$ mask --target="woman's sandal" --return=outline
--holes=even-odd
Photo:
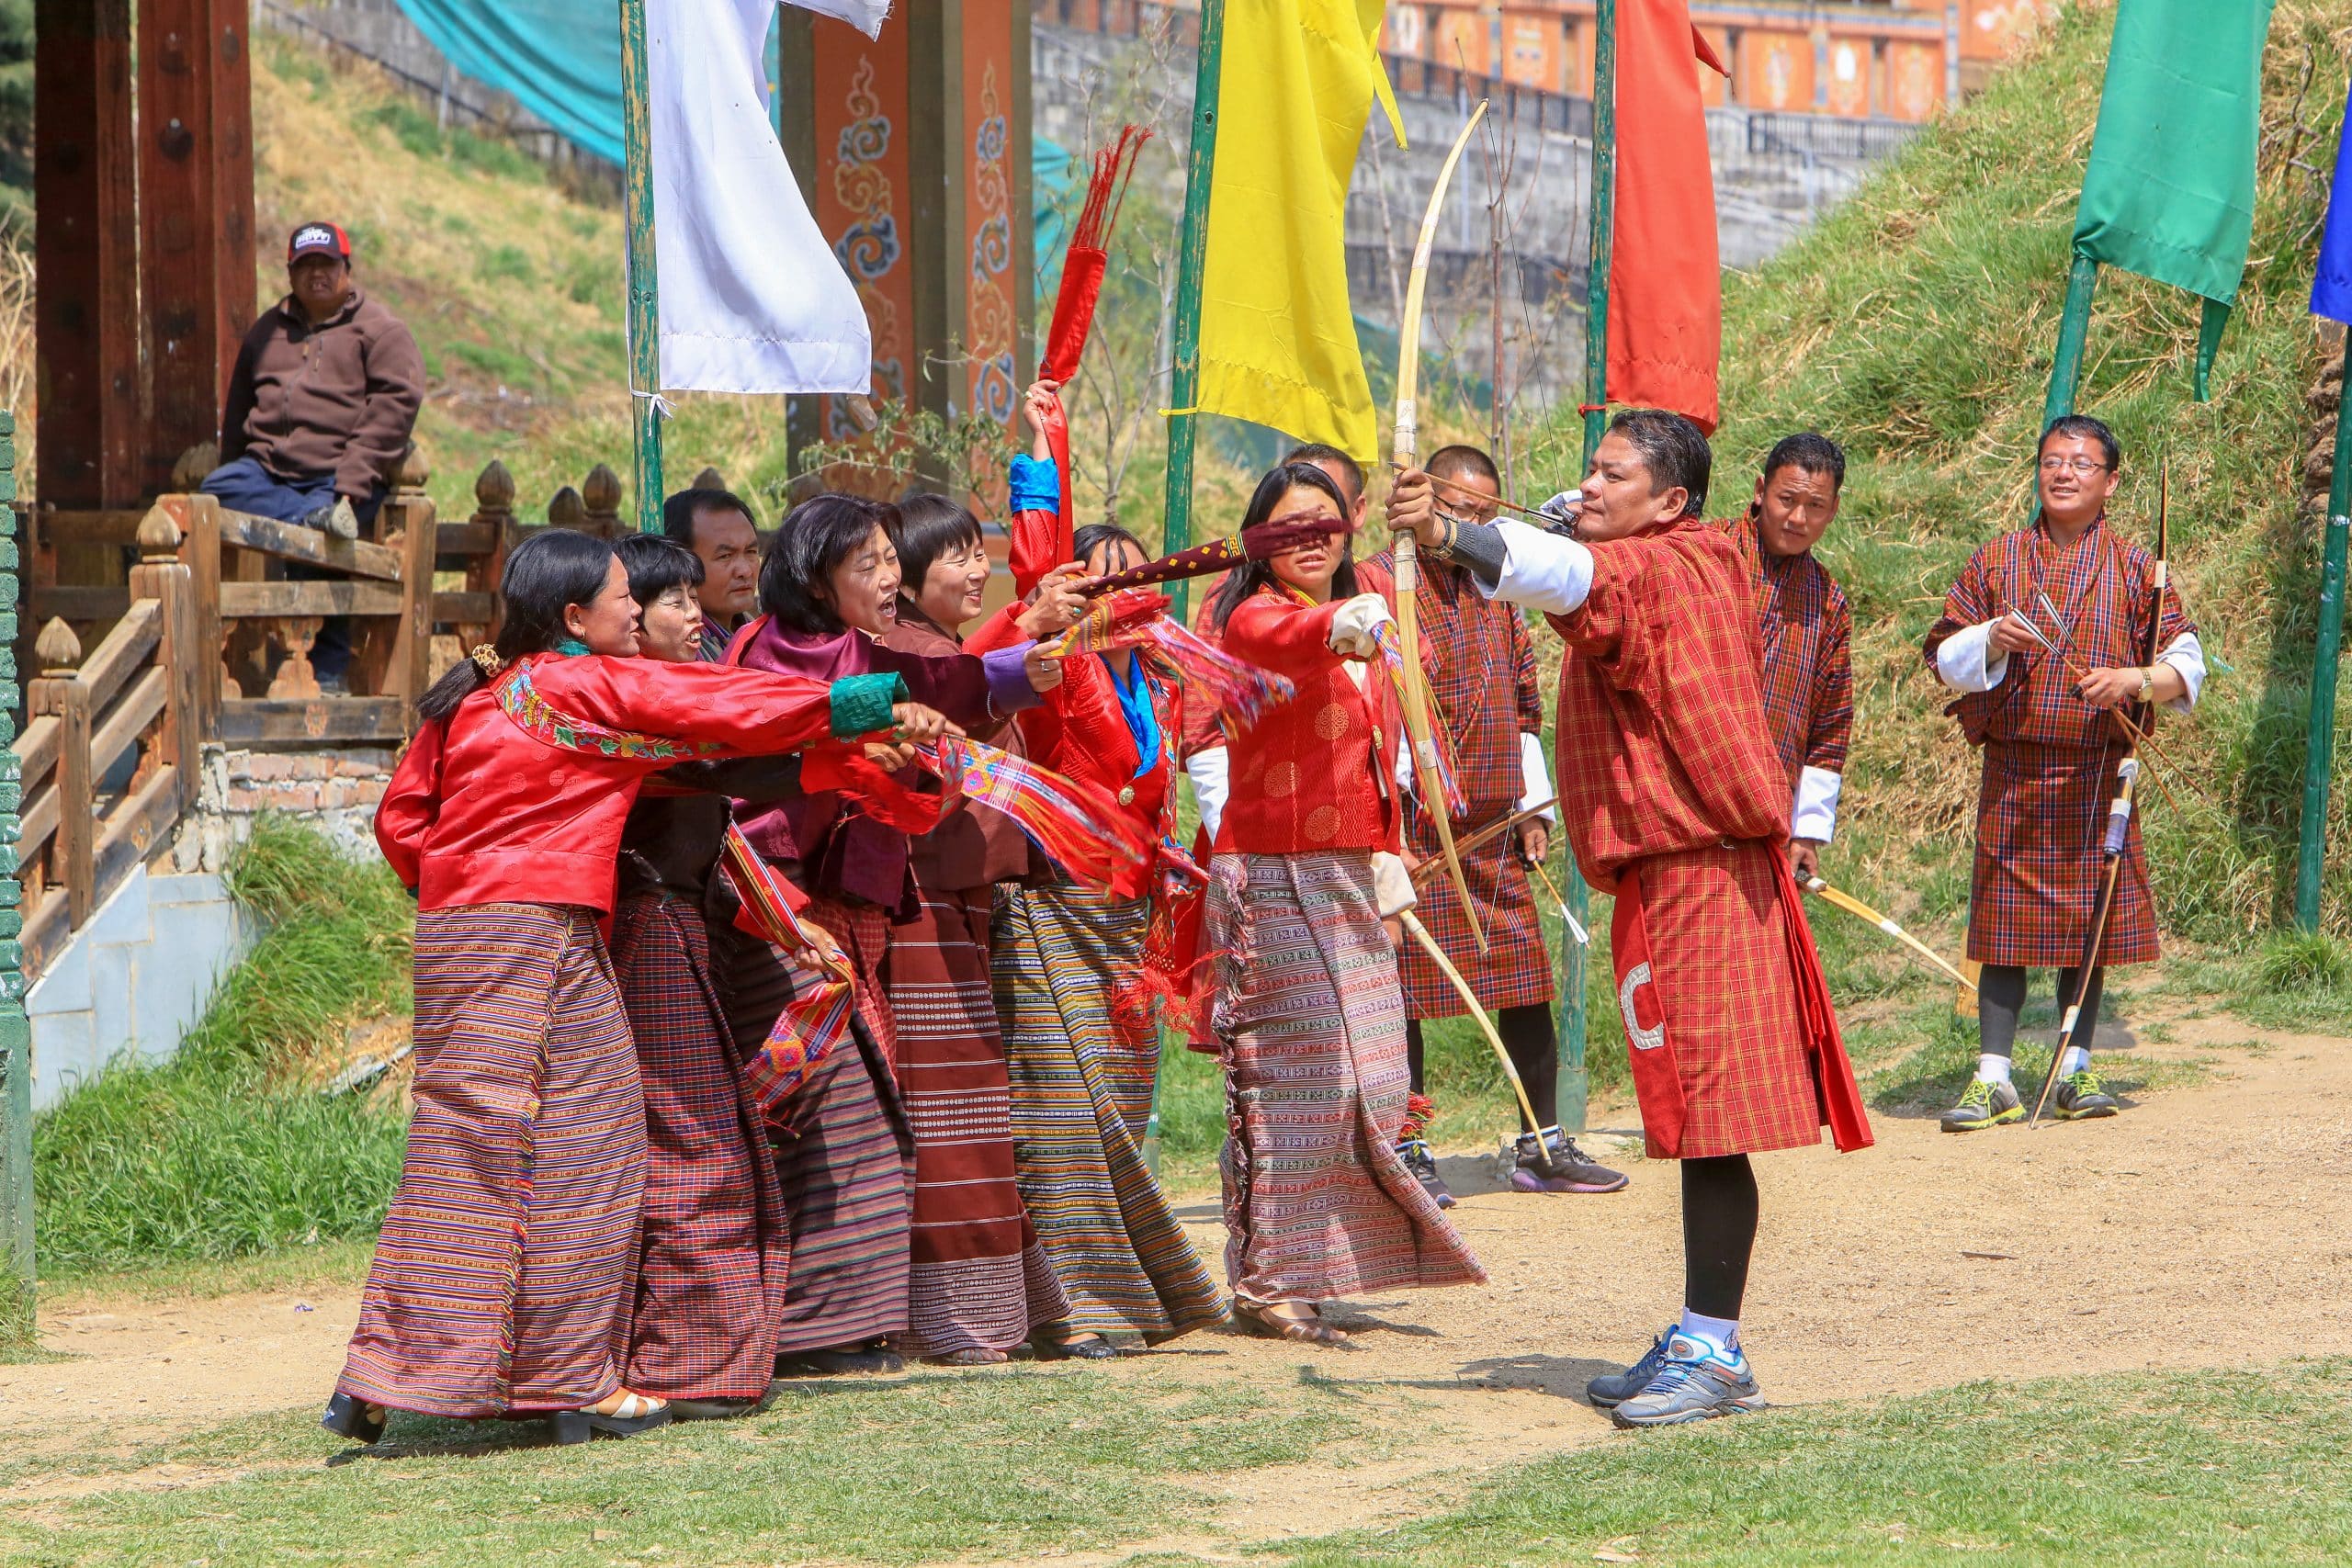
[[[1306,1309],[1311,1315],[1301,1317],[1276,1314],[1274,1307],[1300,1303],[1256,1303],[1237,1297],[1232,1313],[1256,1337],[1336,1348],[1355,1348],[1352,1339],[1346,1332],[1322,1321],[1311,1306]]]
[[[348,1393],[338,1392],[333,1395],[320,1424],[328,1432],[370,1445],[378,1443],[383,1436],[389,1413],[387,1406],[371,1404]]]
[[[553,1413],[551,1419],[557,1444],[566,1446],[588,1442],[597,1433],[618,1437],[630,1437],[671,1423],[674,1417],[665,1402],[631,1393],[623,1393],[615,1400],[607,1400],[613,1405],[609,1411],[592,1407]]]
[[[1117,1359],[1121,1353],[1117,1346],[1101,1335],[1089,1333],[1060,1339],[1041,1334],[1033,1338],[1031,1348],[1035,1359],[1049,1361],[1075,1359],[1095,1360]]]

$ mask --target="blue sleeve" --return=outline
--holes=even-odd
[[[1023,454],[1016,454],[1012,459],[1010,476],[1010,504],[1014,512],[1033,511],[1059,514],[1059,479],[1056,464],[1050,460],[1040,461]]]

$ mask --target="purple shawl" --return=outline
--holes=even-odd
[[[829,682],[859,673],[897,672],[906,681],[912,702],[931,706],[966,728],[989,725],[1041,703],[1023,667],[1029,641],[984,654],[919,655],[893,649],[854,629],[831,635],[797,633],[763,615],[738,632],[730,649],[733,663]],[[832,791],[817,791],[768,805],[739,802],[737,818],[752,844],[813,896],[860,900],[911,919],[912,885],[908,873],[909,841],[905,834],[864,814],[856,803]]]

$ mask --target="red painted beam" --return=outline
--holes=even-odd
[[[71,507],[126,507],[138,500],[141,396],[130,0],[35,0],[37,444],[37,488],[41,500]]]
[[[192,445],[216,438],[220,405],[243,332],[254,315],[255,288],[250,76],[245,0],[139,0],[139,89],[140,272],[150,388],[141,457],[147,489],[164,489],[178,455]]]

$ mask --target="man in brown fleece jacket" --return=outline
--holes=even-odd
[[[289,294],[249,328],[230,379],[220,434],[221,465],[206,477],[201,488],[229,508],[313,527],[349,540],[374,517],[409,443],[424,389],[423,358],[409,328],[361,292],[351,277],[349,238],[335,224],[311,221],[295,230],[288,242]],[[323,685],[339,686],[350,655],[347,621],[336,616],[323,627],[313,649],[312,665]],[[311,575],[289,565],[289,576]]]

